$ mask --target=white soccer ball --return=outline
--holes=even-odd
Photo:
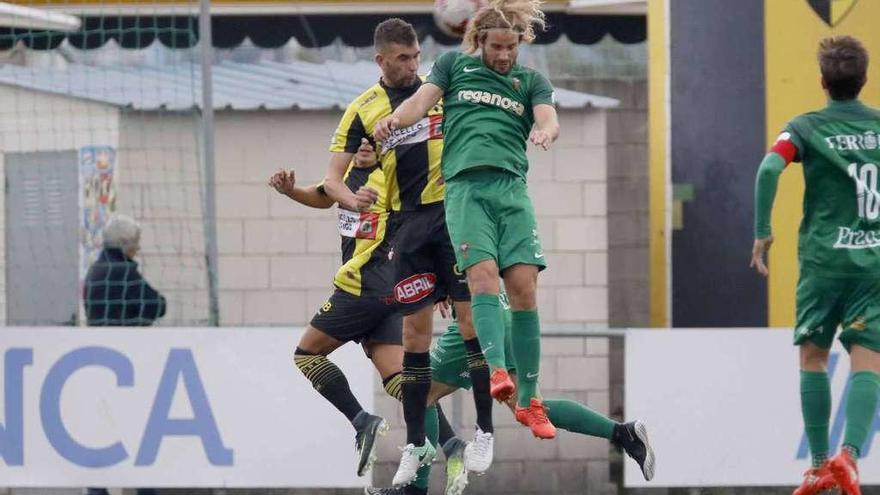
[[[463,37],[469,20],[473,17],[476,12],[487,4],[487,0],[435,0],[434,11],[434,18],[437,25],[442,32],[449,36],[459,38]]]

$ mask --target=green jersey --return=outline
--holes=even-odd
[[[443,179],[448,180],[467,169],[488,166],[498,167],[509,171],[525,179],[528,169],[526,142],[534,122],[533,107],[539,104],[553,104],[553,88],[544,76],[529,68],[515,64],[507,74],[499,74],[484,64],[481,57],[451,51],[438,58],[426,80],[444,91],[444,150],[442,158]]]
[[[877,185],[880,172],[880,111],[868,107],[856,100],[832,101],[824,110],[801,115],[789,122],[779,140],[789,139],[797,150],[794,160],[803,162],[805,189],[802,220],[799,233],[799,258],[801,271],[831,277],[861,278],[876,277],[880,272],[880,193]]]

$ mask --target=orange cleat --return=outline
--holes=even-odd
[[[828,467],[833,476],[834,480],[839,487],[843,495],[861,495],[859,483],[858,469],[855,461],[845,449],[828,461]]]
[[[503,369],[499,368],[493,371],[490,378],[490,395],[496,400],[500,402],[506,402],[513,395],[515,388],[513,383],[507,371]]]
[[[531,430],[535,437],[543,439],[554,439],[556,434],[556,429],[547,417],[545,407],[540,400],[536,398],[532,398],[529,407],[521,407],[517,406],[515,410],[515,418],[522,424],[528,426]]]
[[[793,493],[793,495],[816,495],[824,491],[829,490],[837,486],[833,476],[829,468],[829,463],[826,461],[823,465],[818,468],[811,468],[804,472],[804,479],[802,483]]]

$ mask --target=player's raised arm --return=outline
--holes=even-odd
[[[315,184],[304,187],[296,185],[295,173],[294,170],[278,170],[269,180],[269,185],[279,193],[286,196],[295,201],[306,206],[324,209],[329,208],[335,203],[323,190],[323,184]]]
[[[378,121],[375,126],[373,135],[377,141],[383,141],[389,137],[394,129],[405,127],[412,125],[419,121],[431,108],[439,102],[443,95],[443,91],[437,86],[431,83],[424,83],[419,88],[412,96],[407,99],[394,111],[392,115]]]
[[[269,179],[269,185],[278,192],[303,205],[315,208],[326,209],[332,207],[336,202],[326,192],[324,182],[304,187],[297,186],[294,171],[279,170]],[[378,160],[374,148],[367,139],[363,138],[352,163],[353,167],[364,168],[375,166]]]
[[[535,119],[535,125],[529,136],[530,141],[534,144],[540,146],[545,150],[558,138],[560,130],[557,113],[555,107],[549,104],[539,104],[534,106],[533,111]]]
[[[789,132],[783,132],[770,150],[765,156],[760,165],[756,176],[754,203],[755,217],[754,232],[755,238],[750,265],[763,275],[767,276],[769,272],[764,260],[764,255],[769,249],[773,241],[770,223],[773,204],[777,190],[779,176],[789,162],[795,159],[797,150]]]

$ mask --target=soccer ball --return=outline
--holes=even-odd
[[[459,38],[463,37],[469,20],[476,12],[487,4],[487,0],[435,0],[434,11],[434,18],[437,25],[442,32],[449,36]]]

